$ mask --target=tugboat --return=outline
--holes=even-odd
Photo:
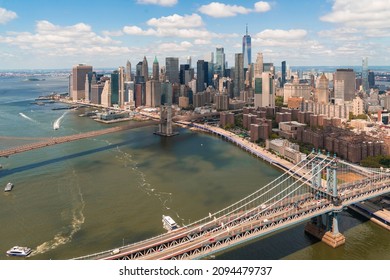
[[[24,257],[29,255],[32,251],[32,249],[27,247],[26,247],[15,246],[6,252],[8,256],[24,256]]]
[[[11,191],[13,189],[14,185],[13,184],[9,182],[8,184],[7,182],[7,184],[4,191],[7,192]]]

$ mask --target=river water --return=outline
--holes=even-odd
[[[12,192],[0,194],[0,259],[14,259],[5,256],[5,251],[15,245],[31,247],[34,251],[29,259],[67,259],[117,247],[163,233],[161,218],[162,214],[171,216],[180,224],[187,224],[222,208],[249,194],[279,175],[280,171],[253,157],[233,145],[215,137],[176,127],[180,134],[172,138],[162,138],[153,134],[157,127],[146,127],[36,150],[0,159],[0,187],[11,181],[15,186]],[[67,78],[59,76],[37,81],[27,81],[21,77],[0,77],[0,149],[34,141],[38,138],[66,135],[110,127],[86,118],[79,117],[80,111],[50,110],[65,105],[56,103],[39,106],[31,103],[36,97],[56,91],[61,92],[67,91]],[[335,250],[303,233],[303,224],[220,254],[216,259],[390,259],[390,236],[389,232],[351,212],[346,211],[341,214],[340,230],[346,235],[347,243]],[[54,131],[53,126],[60,127]]]

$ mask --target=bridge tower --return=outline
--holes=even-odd
[[[340,206],[340,201],[338,197],[337,184],[337,163],[334,163],[326,168],[326,189],[327,189],[326,193],[331,196],[332,201],[335,206],[339,206],[341,208],[324,215],[326,224],[324,226],[324,220],[322,216],[318,216],[306,225],[305,230],[308,233],[320,239],[324,242],[330,246],[334,248],[341,246],[345,243],[345,236],[339,232],[338,225],[338,213],[342,211],[342,206]],[[312,187],[317,190],[321,184],[321,173],[320,175],[321,167],[319,164],[314,164],[312,167],[312,174],[313,178],[312,183]]]
[[[332,199],[334,206],[341,208],[333,211],[327,214],[327,232],[323,235],[322,241],[334,248],[341,246],[345,243],[345,236],[339,232],[338,223],[338,215],[342,210],[342,206],[340,206],[340,201],[338,196],[337,183],[337,162],[328,167],[327,168],[327,192],[332,194]]]
[[[155,132],[156,135],[165,136],[167,137],[177,135],[178,133],[173,131],[172,124],[172,108],[170,104],[160,105],[160,121],[159,128],[157,132]]]

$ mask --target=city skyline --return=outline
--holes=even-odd
[[[286,0],[264,1],[227,1],[139,0],[130,1],[116,0],[109,2],[95,1],[93,5],[75,0],[55,2],[45,0],[31,1],[0,1],[0,69],[21,69],[70,68],[77,63],[84,63],[98,67],[114,67],[124,65],[128,59],[134,65],[145,57],[151,63],[156,56],[159,61],[165,61],[164,57],[178,57],[180,64],[185,63],[187,57],[192,56],[192,68],[201,59],[211,52],[215,53],[217,47],[224,47],[229,68],[234,66],[235,54],[242,52],[242,38],[245,34],[247,24],[252,41],[252,62],[256,53],[263,52],[264,62],[273,62],[276,66],[285,60],[289,66],[307,66],[311,65],[332,66],[342,65],[360,66],[363,57],[368,57],[369,66],[389,66],[390,53],[388,32],[390,28],[389,9],[387,0],[369,1],[338,0],[302,1],[295,3]]]

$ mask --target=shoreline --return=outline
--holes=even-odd
[[[221,128],[203,124],[192,123],[192,127],[195,131],[195,129],[212,134],[220,135],[230,142],[237,145],[244,150],[257,157],[262,159],[272,165],[282,170],[286,171],[290,169],[296,165],[292,163],[279,157],[260,146],[245,139],[244,139],[233,133],[225,130]]]

